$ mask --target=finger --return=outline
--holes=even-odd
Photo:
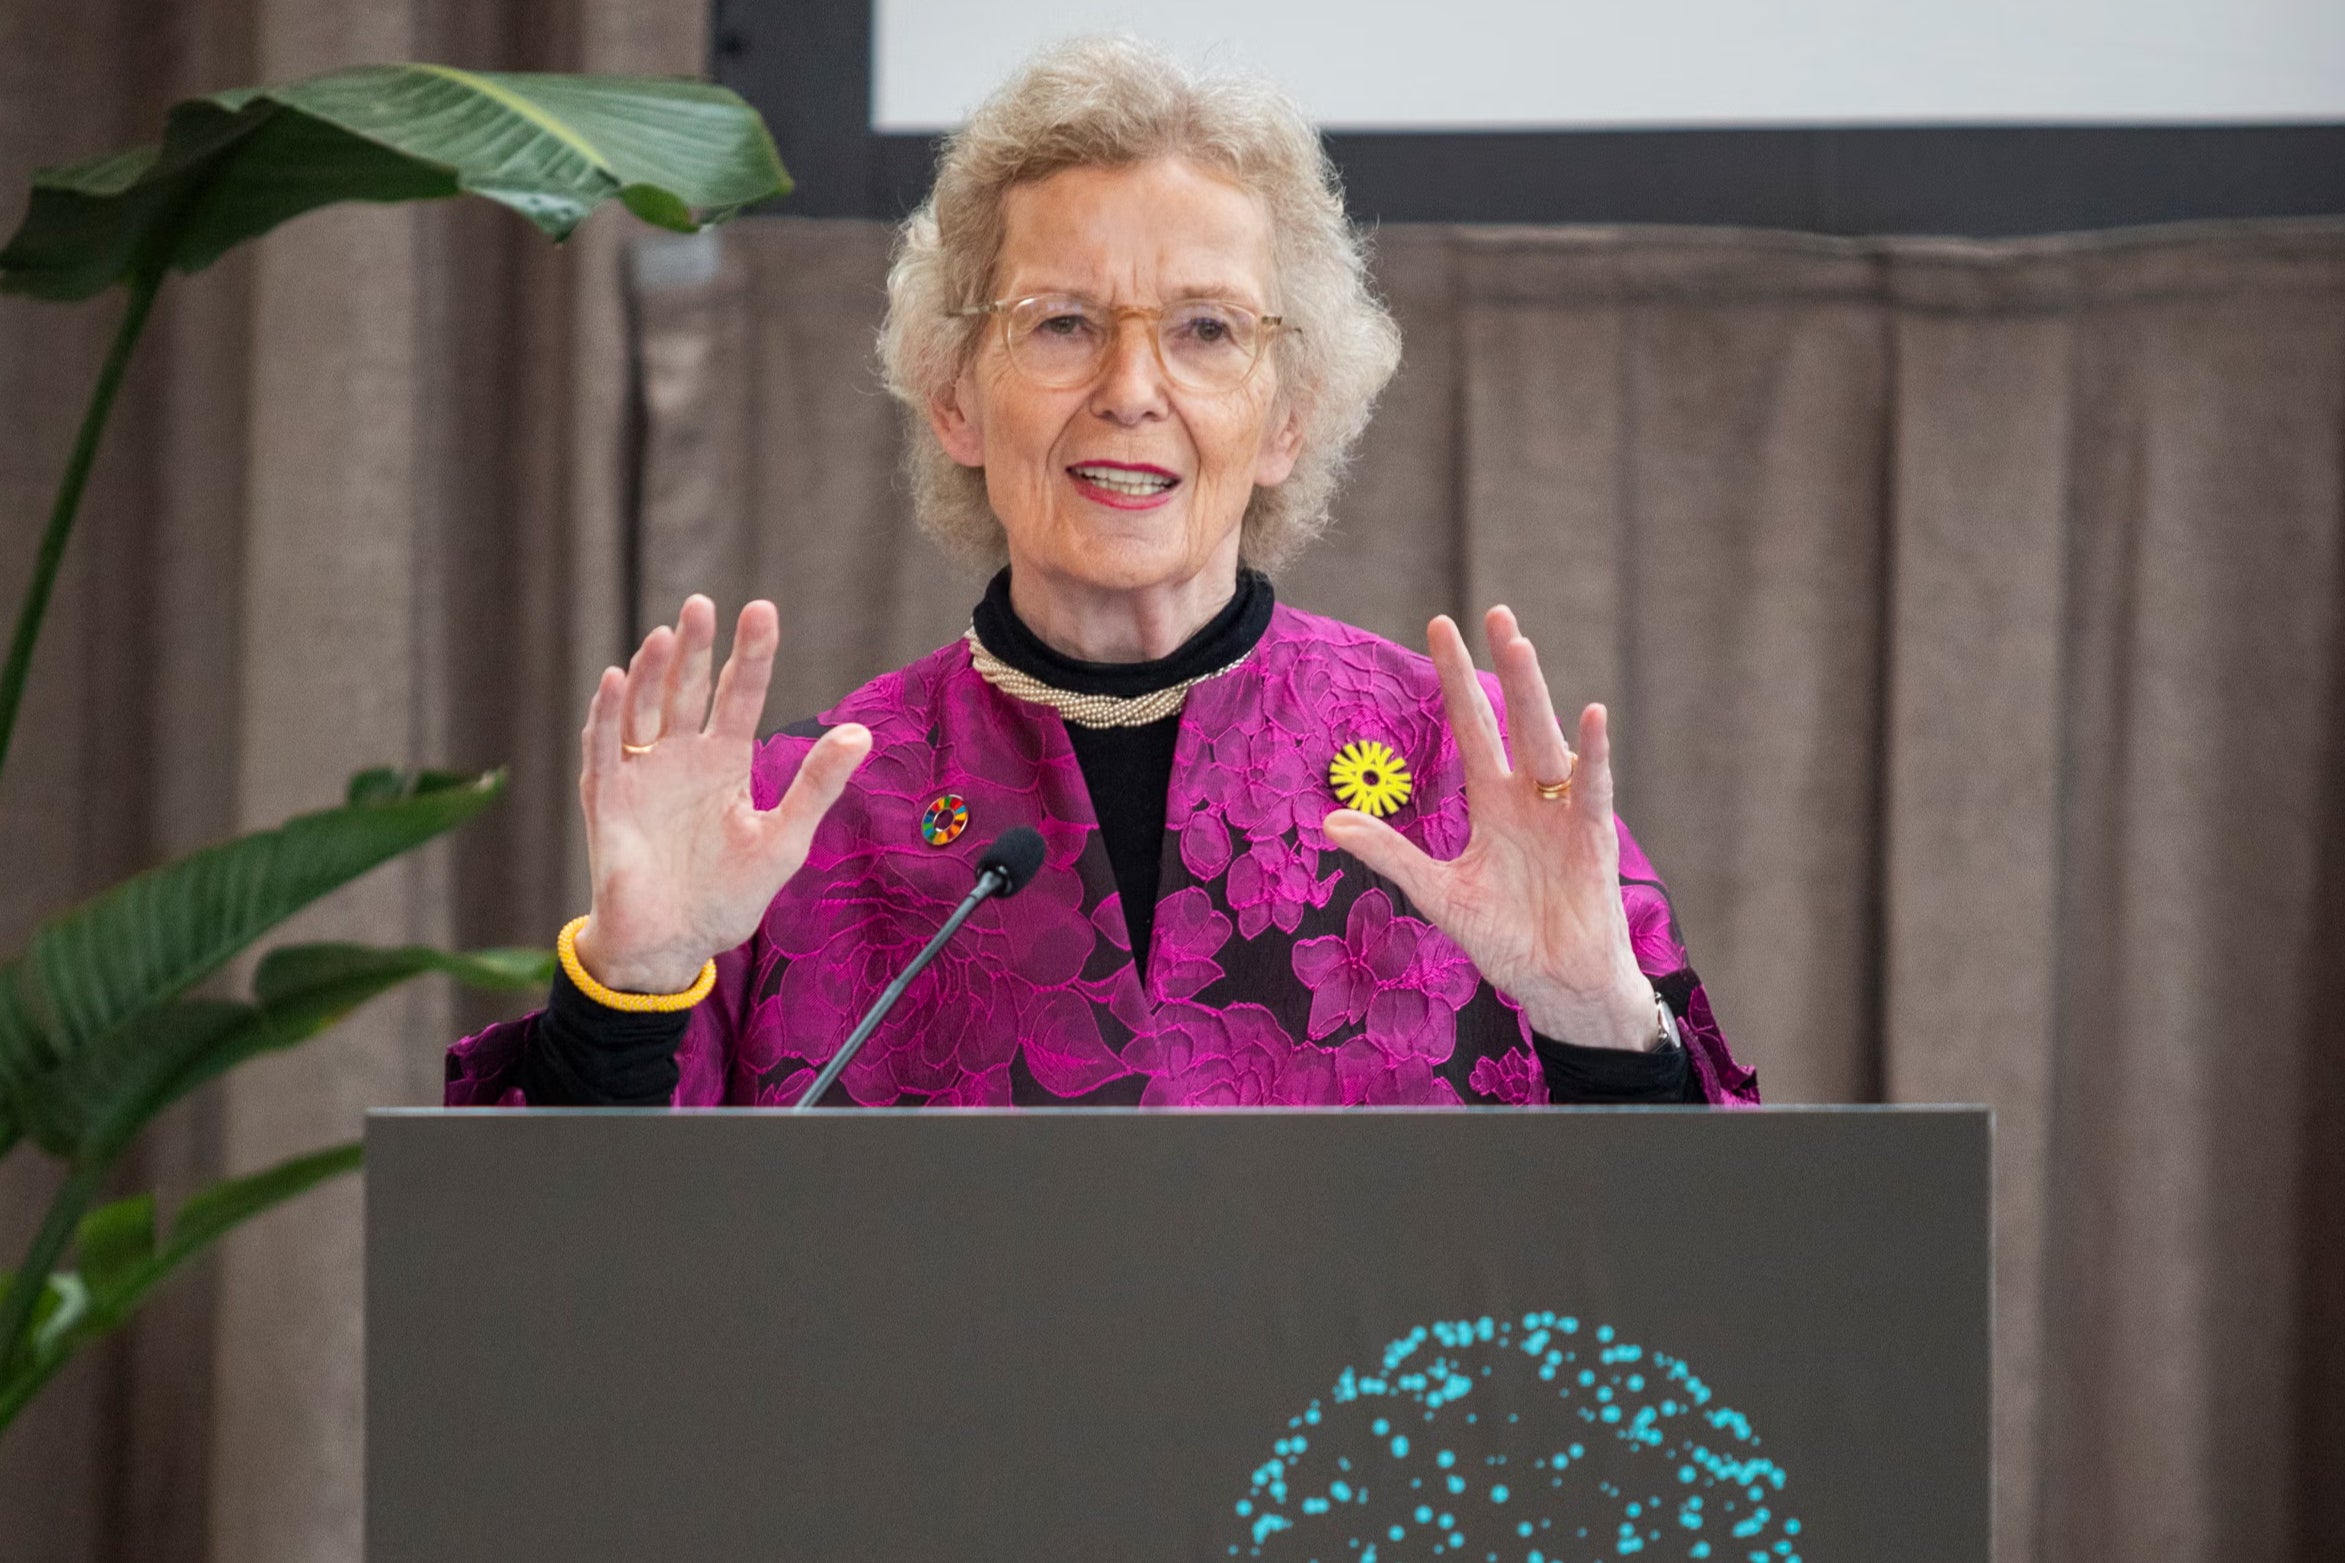
[[[738,619],[732,650],[718,678],[714,702],[709,713],[707,732],[716,735],[753,739],[762,715],[778,639],[778,615],[772,602],[760,599],[745,605]]]
[[[1508,740],[1517,773],[1527,771],[1532,780],[1559,782],[1571,775],[1572,758],[1532,642],[1521,634],[1510,610],[1493,609],[1486,622],[1497,672],[1509,707]]]
[[[1428,626],[1428,647],[1441,681],[1445,709],[1458,749],[1468,785],[1505,778],[1508,770],[1500,728],[1457,625],[1446,615],[1437,616]]]
[[[698,593],[689,596],[681,607],[677,624],[678,650],[670,665],[663,696],[662,733],[690,734],[701,731],[708,711],[710,676],[715,629],[715,609],[712,600]]]
[[[849,778],[870,752],[871,732],[859,724],[845,723],[825,733],[808,752],[786,793],[767,818],[768,848],[789,874],[802,864],[822,819],[843,793]]]
[[[627,675],[615,667],[605,669],[591,698],[586,723],[581,732],[582,763],[581,780],[582,799],[591,807],[594,788],[615,771],[621,761],[621,719]]]
[[[1371,871],[1393,882],[1419,911],[1438,922],[1446,910],[1445,886],[1448,866],[1430,857],[1396,830],[1379,820],[1353,809],[1335,809],[1323,818],[1323,829],[1333,843],[1365,864]]]
[[[1579,766],[1573,793],[1574,806],[1590,819],[1610,826],[1613,820],[1614,794],[1607,708],[1600,703],[1590,703],[1581,713],[1579,723]]]
[[[675,632],[665,625],[655,628],[640,645],[628,666],[622,740],[640,745],[654,743],[662,736],[661,713],[664,697],[666,672],[675,648]]]

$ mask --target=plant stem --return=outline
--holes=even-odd
[[[66,466],[14,630],[4,671],[0,671],[0,772],[3,768],[30,669],[32,656],[97,449],[126,368],[165,276],[165,267],[149,263],[129,277],[126,306]]]
[[[12,1377],[0,1377],[0,1434],[4,1434],[16,1416],[39,1390],[71,1359],[71,1353],[56,1355],[44,1365],[29,1364]]]
[[[0,1382],[5,1382],[20,1348],[30,1347],[25,1335],[38,1301],[58,1260],[62,1257],[106,1172],[104,1164],[77,1162],[52,1201],[47,1216],[4,1294],[0,1294]]]

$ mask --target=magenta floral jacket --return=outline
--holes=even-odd
[[[1166,1106],[1305,1106],[1545,1102],[1548,1086],[1517,1007],[1386,881],[1331,844],[1321,830],[1334,752],[1357,738],[1384,741],[1415,771],[1415,794],[1388,821],[1436,858],[1454,857],[1469,834],[1461,771],[1429,659],[1378,637],[1283,605],[1243,663],[1191,690],[1178,732],[1157,911],[1143,986],[1082,773],[1057,714],[999,693],[975,672],[960,640],[853,693],[821,720],[866,724],[874,749],[750,941],[720,957],[718,987],[694,1012],[678,1053],[677,1106],[788,1104],[973,883],[975,858],[1007,827],[1033,825],[1046,841],[1045,866],[1015,898],[984,903],[877,1030],[841,1081],[859,1104],[997,1106],[1091,1101]],[[1624,903],[1639,962],[1679,1018],[1693,1076],[1711,1103],[1756,1104],[1756,1075],[1734,1061],[1681,944],[1664,887],[1624,825],[1620,832]],[[535,1017],[496,1025],[455,1045],[449,1056],[448,1105],[520,1105],[512,1077]],[[759,807],[774,805],[813,739],[780,734],[761,746],[752,775]],[[946,793],[965,800],[969,828],[940,848],[923,836],[923,812]]]

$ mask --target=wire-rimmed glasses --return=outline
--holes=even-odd
[[[1045,294],[972,306],[952,312],[955,319],[992,315],[1001,320],[1004,346],[1013,365],[1032,382],[1047,389],[1067,389],[1090,383],[1098,374],[1126,317],[1149,319],[1159,362],[1170,381],[1187,389],[1206,394],[1232,391],[1247,382],[1263,357],[1269,340],[1281,330],[1293,330],[1280,315],[1264,315],[1226,300],[1194,299],[1163,306],[1107,305],[1075,294]]]

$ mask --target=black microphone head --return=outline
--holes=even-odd
[[[1003,882],[997,896],[1012,895],[1029,882],[1042,865],[1045,854],[1045,844],[1040,833],[1031,827],[1020,825],[1005,831],[988,849],[979,862],[980,876],[989,871],[998,875]]]

